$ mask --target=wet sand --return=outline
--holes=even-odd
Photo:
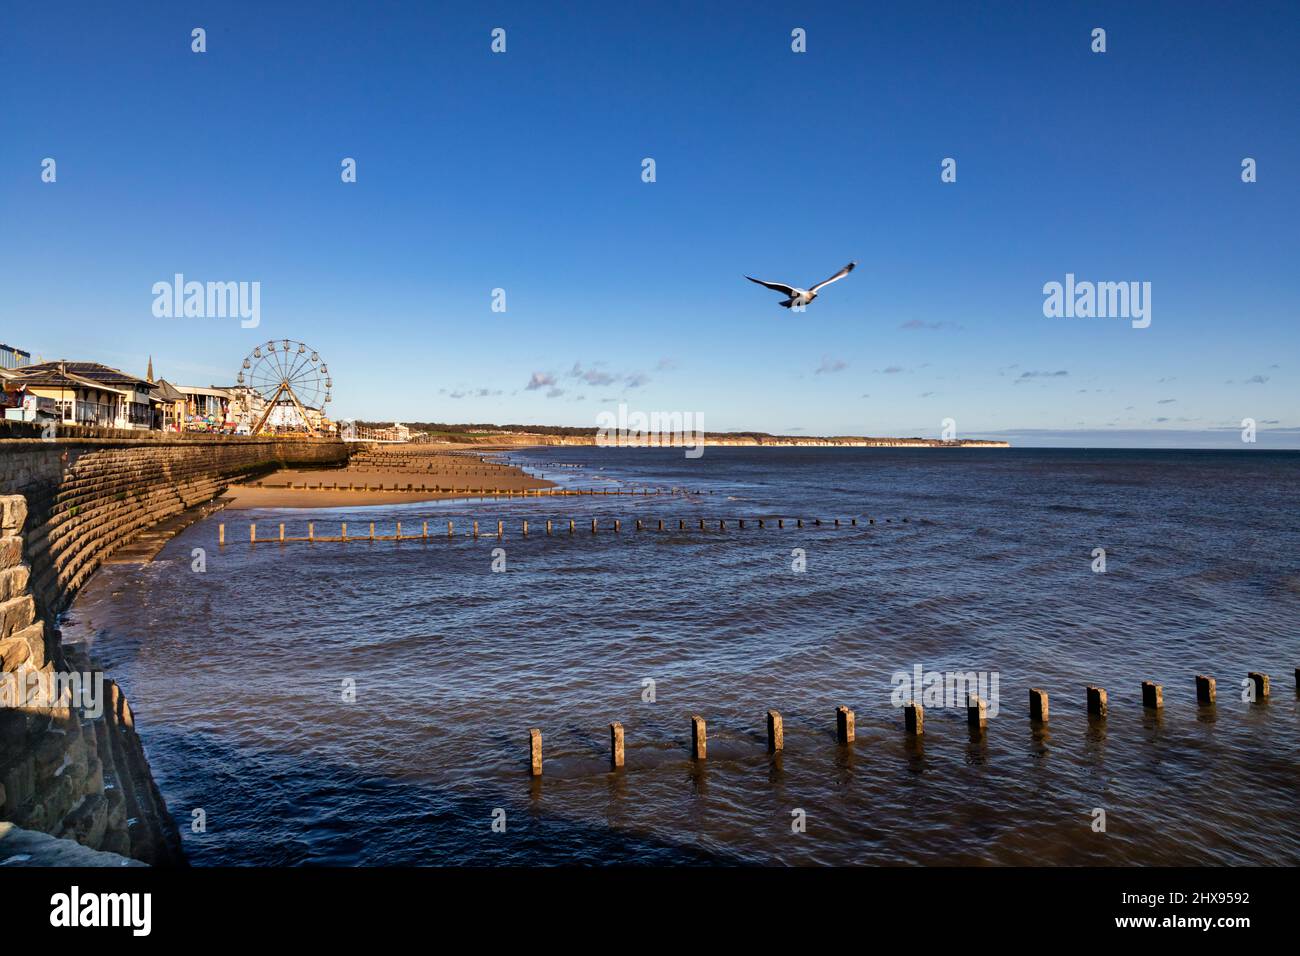
[[[520,468],[487,461],[476,447],[474,454],[458,453],[444,445],[433,448],[391,446],[356,454],[346,468],[301,470],[284,469],[242,484],[232,485],[227,493],[230,509],[272,508],[330,508],[418,502],[521,492],[553,487],[555,483],[529,475]]]

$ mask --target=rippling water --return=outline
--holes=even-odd
[[[323,511],[229,512],[189,528],[151,566],[101,569],[67,615],[64,640],[84,640],[129,693],[155,774],[195,864],[692,863],[1200,864],[1300,862],[1300,742],[1293,670],[1300,658],[1300,455],[1264,453],[1015,450],[711,449],[694,462],[673,451],[578,448],[525,451],[520,462],[584,462],[550,476],[588,486],[687,487],[704,495],[427,504]],[[927,708],[923,744],[908,743],[890,676],[915,668],[998,673],[999,709],[982,741],[967,733],[964,708]],[[217,520],[237,543],[251,518],[302,534],[309,517],[321,535],[336,520],[442,529],[427,542],[216,546]],[[861,526],[633,532],[633,520],[761,517],[858,518]],[[445,522],[494,524],[505,516],[508,538],[445,539]],[[709,719],[709,759],[698,767],[688,759],[689,714]],[[526,777],[527,728],[543,729],[546,773],[539,783]],[[1253,669],[1273,675],[1268,705],[1244,704],[1240,682]],[[1035,729],[1025,717],[1030,686],[1052,694],[1049,729]],[[607,724],[626,726],[627,769],[608,772]],[[842,703],[856,710],[857,744],[838,747],[833,712]],[[1088,723],[1083,686],[1109,689],[1110,719]],[[785,715],[785,753],[766,754],[766,709]],[[1193,675],[1218,677],[1218,708],[1197,709]],[[1164,714],[1143,713],[1141,680],[1164,683]],[[547,517],[580,520],[577,535],[537,533]],[[582,530],[593,515],[624,520],[621,534]],[[207,572],[190,570],[195,547],[207,548]],[[493,548],[505,547],[507,572],[491,572]],[[805,549],[807,572],[792,572],[792,548]],[[1107,573],[1093,573],[1093,549],[1106,549]],[[205,810],[207,832],[190,832],[194,809]],[[1093,832],[1094,807],[1106,810],[1106,832]],[[806,833],[792,831],[793,810],[806,811]],[[356,681],[356,702],[343,702],[344,680]],[[643,680],[654,680],[655,702],[643,702]],[[491,828],[500,807],[507,831]]]

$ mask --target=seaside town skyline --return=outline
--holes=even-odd
[[[199,385],[173,381],[154,373],[153,356],[147,356],[145,373],[137,374],[93,361],[48,360],[0,342],[0,408],[9,419],[107,427],[248,434],[254,431],[296,431],[305,427],[328,436],[363,427],[366,437],[395,441],[445,440],[408,427],[396,418],[361,419],[351,416],[331,418],[323,402],[295,409],[288,391],[281,400],[268,388],[262,394],[239,383]],[[760,435],[791,441],[866,439],[919,440],[930,443],[1011,444],[1010,437],[1025,447],[1206,448],[1260,447],[1269,450],[1290,450],[1300,442],[1297,430],[1246,419],[1238,426],[1198,432],[1186,429],[1089,431],[1080,429],[1063,436],[1044,430],[991,432],[986,435],[957,435],[955,419],[943,420],[938,435],[887,435],[862,432],[814,435],[797,428],[783,432],[760,429],[704,429],[702,413],[633,409],[632,418],[654,423],[671,418],[699,421],[697,435],[728,436]],[[526,433],[594,432],[598,439],[610,430],[609,421],[620,421],[626,434],[629,404],[620,400],[616,411],[602,403],[593,423],[462,422],[422,415],[405,419],[432,427]],[[134,394],[125,393],[120,386],[134,382],[142,387]],[[273,340],[256,346],[254,354],[279,345]],[[667,438],[663,445],[681,443]],[[307,347],[294,341],[300,352]]]
[[[126,29],[107,11],[14,11],[15,28],[32,36],[0,65],[16,96],[0,158],[7,224],[0,243],[7,296],[0,306],[0,339],[48,360],[97,361],[138,375],[148,354],[171,382],[228,385],[236,360],[265,338],[305,339],[332,358],[339,407],[355,418],[586,425],[611,404],[699,412],[719,431],[932,436],[951,418],[960,436],[1008,439],[1016,444],[1227,447],[1249,418],[1266,448],[1300,448],[1300,381],[1286,365],[1300,344],[1288,239],[1300,202],[1285,173],[1300,157],[1294,130],[1272,121],[1297,90],[1284,39],[1297,31],[1283,4],[1259,4],[1248,18],[1212,13],[1214,41],[1186,35],[1161,8],[1090,10],[1111,39],[1099,52],[1081,12],[984,10],[977,28],[954,6],[919,35],[902,10],[801,13],[807,53],[792,53],[786,14],[753,10],[741,22],[699,11],[690,30],[592,6],[565,16],[512,8],[505,52],[488,49],[491,25],[453,8],[431,29],[414,7],[377,22],[360,10],[337,10],[329,30],[275,10],[238,6],[213,14],[202,53],[171,39],[193,25],[164,15]],[[258,317],[160,314],[157,287],[174,279],[256,286]],[[803,314],[788,312],[743,279],[746,274],[813,283],[850,258],[859,268]],[[160,116],[187,117],[165,151],[140,152]],[[204,228],[121,231],[121,223],[151,215]],[[1048,291],[1093,285],[1091,310]],[[239,149],[228,130],[258,128],[257,150]],[[287,47],[300,65],[291,71],[260,69]],[[1120,289],[1134,314],[1102,318]],[[93,79],[112,68],[112,88]]]
[[[864,443],[885,446],[901,441],[913,446],[958,444],[1006,447],[1007,442],[960,439],[950,433],[933,440],[912,436],[786,436],[752,432],[709,432],[692,413],[632,410],[625,403],[599,412],[595,427],[481,423],[421,423],[415,430],[399,421],[372,422],[330,418],[333,379],[320,355],[304,343],[272,340],[253,348],[232,386],[179,384],[155,374],[151,355],[141,376],[95,362],[33,361],[31,354],[0,342],[0,419],[36,425],[49,437],[81,427],[227,435],[290,434],[388,442],[456,442],[474,434],[523,435],[560,443],[593,443],[608,446],[684,446],[691,449],[687,457],[699,457],[708,435],[710,443],[808,443],[823,440],[837,444]]]

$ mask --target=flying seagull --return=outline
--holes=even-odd
[[[818,290],[848,275],[856,267],[856,260],[847,265],[833,276],[805,290],[782,283],[770,282],[746,276],[751,281],[786,295],[788,298],[779,303],[783,308],[802,308],[818,297]]]

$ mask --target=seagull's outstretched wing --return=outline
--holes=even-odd
[[[749,276],[745,276],[748,280],[764,286],[769,289],[780,292],[788,296],[793,296],[796,291],[793,287],[782,283],[770,282],[754,278]]]
[[[849,274],[856,267],[856,261],[850,263],[834,275],[826,280],[811,287],[808,291],[811,293],[815,293],[823,287],[841,279]]]

